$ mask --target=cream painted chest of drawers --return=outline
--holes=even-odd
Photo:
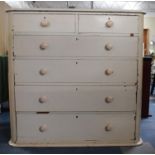
[[[135,145],[140,144],[140,134],[139,130],[140,122],[141,100],[142,51],[143,13],[137,12],[105,11],[101,10],[14,10],[8,11],[9,17],[9,29],[10,33],[9,42],[10,47],[9,52],[9,81],[10,101],[11,135],[10,144],[16,146],[112,146]]]

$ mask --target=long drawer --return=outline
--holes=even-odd
[[[43,113],[19,112],[17,114],[17,143],[26,143],[37,144],[41,143],[45,144],[47,143],[56,144],[72,144],[85,143],[85,144],[102,142],[107,144],[112,143],[118,144],[122,142],[123,144],[135,141],[134,140],[134,134],[135,126],[134,113],[97,113],[82,113],[78,112],[74,113],[73,112],[67,113],[63,112],[57,113],[51,113],[47,114]]]
[[[136,87],[132,86],[125,87],[121,86],[16,86],[15,89],[16,107],[16,111],[135,111],[136,109]]]
[[[104,33],[111,33],[115,34],[122,33],[139,33],[138,24],[139,21],[138,16],[126,16],[108,15],[79,15],[79,32],[82,33],[93,33],[97,32]]]
[[[15,60],[15,81],[16,83],[21,82],[34,82],[32,83],[41,82],[66,82],[70,83],[75,82],[110,82],[114,83],[118,82],[121,83],[133,83],[137,82],[137,61],[135,60],[128,60],[130,59],[124,60],[107,60],[109,59],[101,60],[102,59],[96,60],[32,60],[28,59],[30,60]]]
[[[34,32],[41,33],[45,32],[54,33],[60,33],[58,32],[65,33],[74,33],[75,31],[75,16],[73,15],[65,14],[67,15],[62,14],[58,14],[42,13],[38,14],[32,13],[25,13],[20,14],[16,13],[13,18],[14,18],[13,23],[13,28],[15,32],[29,32],[36,33]]]
[[[88,57],[95,56],[122,56],[131,57],[129,56],[136,57],[137,55],[138,48],[137,46],[138,42],[138,38],[136,37],[111,37],[105,36],[107,37],[95,36],[41,36],[29,35],[21,36],[23,35],[18,35],[14,37],[14,52],[16,56],[29,56],[33,57],[38,56],[49,56],[64,57],[85,56],[90,56]]]

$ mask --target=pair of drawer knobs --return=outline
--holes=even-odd
[[[42,103],[46,103],[48,100],[47,96],[43,96],[39,98],[39,102]],[[114,97],[108,96],[105,98],[105,102],[108,103],[112,103],[114,99],[112,98]]]
[[[48,43],[44,42],[43,41],[40,45],[40,49],[43,50],[47,49],[48,45]],[[105,49],[109,51],[112,50],[113,47],[112,44],[108,43],[105,45]]]
[[[39,72],[39,74],[43,76],[47,74],[48,72],[48,71],[45,67],[43,70],[42,68]],[[111,69],[106,69],[105,72],[106,75],[108,76],[113,74],[115,72]],[[78,64],[77,62],[76,64]]]
[[[39,129],[40,132],[44,132],[48,130],[48,128],[47,124],[44,124],[40,126]],[[110,124],[107,124],[105,127],[105,131],[107,131],[107,132],[112,130],[112,128]]]
[[[47,27],[51,24],[50,23],[47,19],[48,18],[44,18],[40,23],[41,27]],[[105,25],[107,28],[111,28],[113,25],[113,21],[112,20],[108,20],[105,24]]]

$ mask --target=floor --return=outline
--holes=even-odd
[[[141,131],[143,140],[151,143],[154,148],[155,148],[155,97],[151,97],[150,99],[150,103],[149,114],[153,116],[145,119],[142,119],[141,124]]]
[[[9,146],[8,143],[10,136],[9,118],[9,114],[7,110],[6,112],[4,108],[4,110],[0,115],[0,153],[6,154],[4,153],[15,154],[48,154],[71,154],[69,153],[76,154],[119,154],[123,153],[130,154],[137,154],[135,153],[144,154],[142,153],[148,154],[150,153],[151,154],[155,153],[155,98],[152,98],[150,101],[150,114],[153,116],[146,119],[142,119],[141,124],[141,136],[144,142],[143,141],[143,145],[136,147],[94,147],[96,148],[91,147],[87,147],[81,148],[83,147],[75,148],[32,148],[28,147],[28,148],[21,147],[21,148]]]

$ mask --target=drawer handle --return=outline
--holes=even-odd
[[[105,99],[105,102],[108,103],[112,103],[113,101],[113,97],[109,96],[108,95]]]
[[[106,25],[107,28],[109,28],[113,26],[113,21],[112,20],[108,20],[105,25]]]
[[[108,43],[105,45],[105,49],[109,51],[113,48],[112,45],[113,44]]]
[[[47,74],[47,69],[41,69],[39,72],[41,76],[42,74],[42,76]]]
[[[50,23],[49,22],[47,19],[48,18],[44,18],[40,23],[41,26],[44,27],[48,27]]]
[[[40,132],[44,132],[47,131],[47,126],[48,125],[44,124],[40,126],[39,129]]]
[[[110,130],[111,132],[112,128],[110,124],[107,124],[105,127],[105,131],[109,132]]]
[[[115,72],[111,69],[106,69],[105,72],[106,75],[110,75],[114,73]]]
[[[40,49],[44,50],[45,49],[48,47],[48,43],[44,42],[43,41],[40,45]]]
[[[42,103],[46,103],[47,101],[47,96],[43,96],[39,98],[39,102]]]

